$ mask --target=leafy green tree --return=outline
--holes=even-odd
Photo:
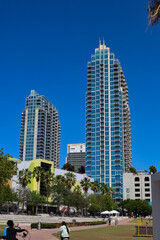
[[[9,202],[12,202],[13,196],[13,192],[9,186],[8,183],[9,179],[10,181],[15,174],[16,176],[17,171],[17,167],[15,162],[8,160],[11,156],[8,154],[4,155],[3,149],[0,149],[0,212],[2,208],[2,204],[5,203],[9,204]]]
[[[28,197],[28,202],[27,200],[28,205],[31,205],[32,207],[32,213],[34,213],[34,209],[36,206],[36,214],[38,214],[38,205],[40,204],[44,204],[45,202],[45,197],[35,191],[30,191]]]
[[[33,173],[32,173],[34,178],[36,179],[37,185],[37,194],[39,192],[40,186],[40,180],[44,173],[44,169],[42,167],[38,166],[34,168]]]
[[[157,172],[157,168],[155,166],[151,165],[149,168],[149,174],[153,174]]]
[[[89,206],[89,210],[92,214],[96,215],[96,214],[101,212],[107,210],[117,209],[118,205],[116,204],[114,200],[107,195],[101,194],[92,194],[88,196],[90,205]]]
[[[98,181],[93,181],[95,182],[91,182],[91,190],[96,194],[99,189],[100,191],[100,185]]]
[[[86,177],[82,180],[81,181],[80,183],[83,190],[86,195],[87,195],[87,193],[91,185],[90,183],[90,179]]]
[[[70,191],[71,189],[75,184],[76,182],[76,177],[73,173],[69,172],[65,174],[65,178],[66,186]]]
[[[67,163],[63,165],[62,169],[65,170],[74,172],[75,170],[74,166],[69,163]]]
[[[72,192],[68,189],[67,188],[68,192],[67,194],[64,198],[64,205],[67,206],[68,217],[70,214],[70,207],[73,207],[74,203],[74,193]]]
[[[78,168],[78,173],[83,174],[85,173],[85,167],[84,166],[80,166],[82,167]]]
[[[56,211],[58,214],[59,210],[60,205],[64,205],[65,200],[64,200],[67,196],[69,192],[70,191],[66,188],[65,177],[60,175],[58,175],[54,178],[53,185],[51,188],[52,198],[53,204],[57,206]]]
[[[10,181],[14,174],[15,176],[17,172],[17,170],[16,163],[15,163],[11,161],[7,160],[9,156],[8,154],[6,155],[4,155],[3,149],[0,149],[0,188],[1,190],[1,186],[6,184],[8,181],[9,179]]]
[[[129,169],[130,173],[132,173],[136,174],[137,172],[137,171],[134,167],[130,167]]]
[[[124,211],[125,208],[130,216],[132,212],[134,215],[135,216],[140,215],[145,217],[146,216],[151,214],[152,212],[152,208],[147,201],[143,200],[123,200],[125,201],[121,202],[121,206]]]
[[[88,199],[90,204],[89,208],[89,212],[95,215],[96,215],[96,213],[100,211],[101,207],[101,202],[98,201],[98,196],[97,198],[98,195],[93,194],[89,196]]]
[[[106,210],[110,210],[108,211],[115,209],[113,210],[117,210],[118,206],[115,202],[114,198],[113,200],[109,195],[103,195],[103,197],[98,200],[101,202],[101,206],[102,206],[104,207],[100,209],[103,211]]]
[[[22,187],[22,185],[20,185],[19,188],[18,187],[16,191],[17,195],[17,199],[18,207],[19,209],[21,205],[22,207],[22,212],[24,212],[25,207],[30,201],[30,192],[31,190],[26,187]]]
[[[14,204],[12,203],[18,200],[17,195],[15,191],[11,189],[9,185],[7,184],[2,186],[1,185],[0,198],[0,213],[2,209],[2,205],[5,204],[7,204],[8,207],[7,210],[9,213],[9,206]]]
[[[73,195],[72,206],[76,208],[78,213],[80,213],[80,211],[83,215],[83,209],[87,208],[85,207],[89,207],[88,197],[87,199],[83,194],[77,194],[77,192],[73,192]]]

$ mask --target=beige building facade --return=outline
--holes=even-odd
[[[123,178],[123,200],[131,199],[136,200],[136,199],[147,200],[148,202],[152,202],[151,187],[151,175],[147,174],[143,171],[138,171],[136,174],[132,173],[124,173]]]

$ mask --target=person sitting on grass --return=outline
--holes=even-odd
[[[68,240],[69,238],[69,233],[70,231],[65,222],[64,220],[62,223],[62,226],[59,228],[58,233],[60,234],[61,238],[61,240]]]
[[[14,228],[14,224],[12,220],[8,220],[7,225],[9,226],[5,228],[3,235],[3,239],[12,240],[17,240],[16,235],[18,232],[22,232],[24,231],[29,232],[25,229],[16,229]]]

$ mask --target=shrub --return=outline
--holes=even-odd
[[[86,226],[97,225],[106,224],[106,221],[96,221],[92,222],[77,222],[73,223],[71,222],[67,223],[68,228],[69,227],[78,226]],[[44,229],[59,228],[61,225],[61,223],[41,223],[41,228]],[[31,228],[36,228],[38,227],[38,223],[32,223],[31,226]]]
[[[97,225],[106,224],[106,221],[93,221],[95,222],[90,222],[90,225]]]
[[[42,228],[46,229],[57,228],[57,224],[55,223],[41,223],[41,228]],[[38,223],[32,223],[31,226],[31,228],[37,228],[38,227]]]

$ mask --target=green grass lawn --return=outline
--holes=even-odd
[[[152,221],[151,219],[150,223],[148,219],[144,219],[144,217],[141,221],[141,226],[146,226],[146,221],[148,224],[148,226],[152,226]],[[135,220],[130,221],[130,223],[136,223],[138,226],[138,219],[133,219]]]
[[[138,238],[134,236],[135,234],[135,226],[132,226],[128,225],[126,226],[112,226],[104,228],[99,228],[86,230],[74,231],[70,232],[70,239],[73,240],[81,240],[79,239],[86,240],[91,240],[89,239],[98,240],[138,240],[153,240],[153,238],[151,237],[144,237]],[[59,239],[60,239],[59,235],[57,234],[53,234]]]
[[[0,225],[0,240],[2,237],[4,229],[6,226],[4,225]]]

